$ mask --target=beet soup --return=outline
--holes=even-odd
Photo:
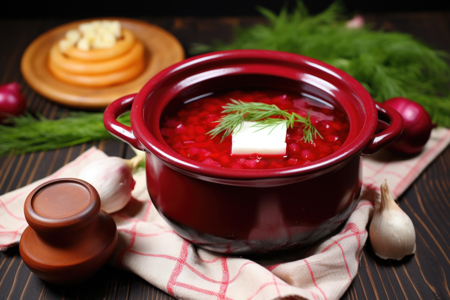
[[[348,135],[350,126],[347,116],[341,107],[303,93],[272,89],[264,89],[252,90],[241,89],[208,94],[202,97],[189,100],[165,111],[161,118],[161,132],[167,144],[178,153],[187,158],[213,166],[238,169],[268,169],[300,166],[324,158],[337,150],[344,142]],[[260,102],[273,105],[290,113],[294,112],[303,117],[310,116],[312,125],[318,130],[320,136],[316,136],[312,142],[305,141],[303,135],[303,125],[297,124],[292,128],[287,129],[286,141],[287,147],[285,156],[275,156],[255,154],[244,156],[231,154],[231,147],[232,140],[231,135],[222,139],[222,134],[215,137],[207,133],[218,125],[218,121],[223,117],[223,106],[230,103],[231,99],[247,102]]]

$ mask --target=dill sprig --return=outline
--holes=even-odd
[[[105,128],[103,124],[103,113],[83,113],[81,112],[72,114],[67,117],[56,120],[51,120],[47,119],[41,115],[34,116],[27,114],[23,116],[10,118],[11,125],[0,125],[0,155],[5,155],[11,152],[16,154],[20,154],[37,151],[44,151],[73,146],[79,144],[97,140],[101,140],[108,139],[113,137]],[[125,114],[118,118],[119,123],[130,124],[130,118],[129,114]]]
[[[223,132],[222,140],[233,133],[237,133],[241,128],[243,122],[246,121],[258,122],[254,125],[260,130],[268,128],[274,129],[276,127],[282,125],[286,125],[286,128],[293,128],[297,122],[303,126],[303,138],[305,142],[312,143],[317,136],[322,137],[316,128],[312,125],[309,113],[306,118],[295,113],[291,113],[285,110],[281,110],[277,106],[259,102],[244,102],[240,100],[230,99],[231,103],[226,104],[222,113],[226,115],[215,122],[220,123],[216,127],[208,132],[213,138]]]
[[[232,42],[227,44],[217,40],[213,45],[193,45],[192,53],[237,49],[262,49],[275,50],[295,53],[318,59],[334,66],[350,74],[364,86],[376,101],[382,102],[393,97],[406,97],[421,104],[430,114],[435,122],[442,126],[450,127],[450,67],[445,60],[450,58],[448,54],[442,51],[433,50],[423,43],[404,33],[373,30],[371,25],[366,25],[361,28],[347,28],[342,14],[343,10],[339,2],[334,2],[329,8],[317,15],[310,15],[301,1],[290,13],[284,8],[278,15],[268,9],[258,8],[267,21],[248,28],[237,27]]]

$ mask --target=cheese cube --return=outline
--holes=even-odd
[[[85,38],[82,38],[78,40],[76,45],[78,49],[82,50],[87,51],[90,49],[90,45],[89,41]]]
[[[120,21],[110,21],[107,26],[108,30],[112,33],[113,33],[116,38],[120,38],[122,34],[121,33],[121,26],[119,22]]]
[[[59,41],[59,46],[62,53],[63,51],[63,53],[67,51],[67,49],[68,49],[74,45],[74,42],[71,41],[66,39],[63,39]]]
[[[257,122],[252,122],[244,121],[240,129],[236,134],[232,132],[232,155],[249,155],[253,154],[266,155],[286,155],[286,123],[275,127],[261,129],[260,127],[254,126]]]
[[[67,31],[66,36],[65,34],[65,39],[66,39],[74,44],[79,40],[81,36],[79,31],[74,29]]]
[[[99,48],[108,48],[112,47],[116,43],[116,39],[113,34],[107,31],[105,31],[103,32],[98,34],[92,42],[92,48],[96,49]]]
[[[94,30],[89,30],[84,32],[83,31],[83,36],[82,38],[86,39],[89,43],[93,43],[91,42],[96,38],[97,34]]]
[[[98,30],[102,25],[102,24],[100,20],[97,20],[90,22],[91,25],[94,30]]]
[[[91,23],[83,23],[81,24],[80,24],[78,28],[83,34],[88,31],[95,31],[94,25],[93,27]]]

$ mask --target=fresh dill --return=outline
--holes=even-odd
[[[237,26],[232,43],[217,41],[210,45],[192,45],[191,54],[220,50],[243,49],[265,49],[296,53],[317,59],[339,68],[352,76],[364,86],[376,101],[382,102],[394,97],[404,97],[415,101],[423,106],[427,110],[438,125],[450,127],[450,67],[445,60],[450,58],[448,54],[431,48],[407,34],[393,31],[373,30],[373,25],[367,24],[360,28],[347,28],[345,19],[342,14],[343,10],[339,2],[335,2],[324,11],[316,15],[310,15],[301,1],[290,13],[284,8],[278,15],[267,9],[259,8],[266,21],[247,28]]]
[[[56,120],[51,120],[47,119],[41,115],[35,117],[30,114],[9,119],[13,123],[9,125],[0,125],[0,155],[6,155],[11,152],[18,154],[37,151],[44,151],[73,146],[79,144],[97,140],[103,140],[112,138],[112,136],[105,128],[103,124],[103,113],[80,113],[72,114],[66,117]],[[118,122],[130,125],[130,114],[125,114],[118,118]]]
[[[225,109],[222,112],[224,116],[216,122],[219,123],[216,127],[207,133],[208,134],[212,135],[212,138],[222,133],[222,140],[231,134],[239,131],[244,121],[248,121],[257,122],[256,127],[260,130],[268,128],[274,129],[276,127],[282,125],[286,125],[286,128],[293,128],[297,122],[303,126],[303,138],[305,142],[312,143],[317,136],[322,137],[316,128],[312,125],[309,113],[306,118],[295,113],[291,113],[285,110],[281,110],[277,106],[259,102],[244,102],[240,100],[230,99],[231,102],[222,107]]]

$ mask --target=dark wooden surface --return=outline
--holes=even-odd
[[[384,261],[375,257],[368,243],[365,248],[358,275],[342,299],[450,299],[450,148],[447,148],[425,171],[420,177],[399,199],[401,206],[414,222],[417,232],[417,254],[403,262]],[[107,266],[103,267],[96,275],[84,283],[70,287],[56,287],[48,285],[32,274],[20,258],[17,246],[0,253],[0,299],[174,299],[133,274]],[[70,109],[54,104],[34,92],[26,83],[20,73],[20,60],[24,50],[37,36],[54,27],[74,20],[68,19],[6,19],[0,20],[0,84],[16,81],[20,83],[27,100],[28,107],[31,112],[38,112],[51,119],[67,113]],[[107,140],[51,151],[0,157],[0,195],[28,184],[52,173],[93,145],[97,146],[109,155],[128,157],[132,156],[131,150],[124,144],[114,140]],[[380,27],[410,33],[419,39],[436,48],[450,53],[450,11],[444,12],[385,13],[366,15],[366,19]],[[156,24],[172,32],[181,42],[187,51],[193,43],[209,43],[215,39],[231,40],[233,25],[250,25],[261,21],[260,17],[200,18],[150,18],[140,17],[140,19]]]

